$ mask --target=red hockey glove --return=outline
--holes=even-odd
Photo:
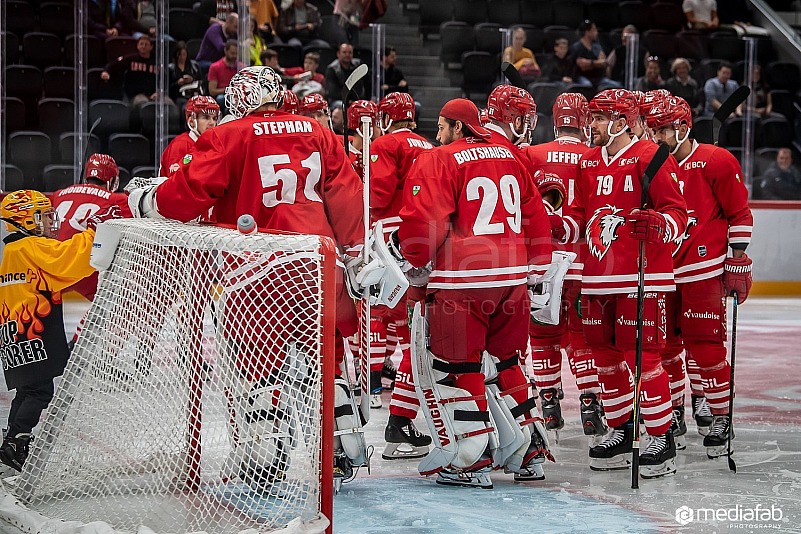
[[[566,190],[562,180],[557,174],[544,172],[538,169],[534,174],[534,182],[543,199],[551,206],[554,211],[558,210],[562,205],[566,194]]]
[[[725,295],[732,296],[736,292],[739,305],[747,299],[752,283],[752,261],[747,255],[743,254],[740,258],[728,257],[724,262],[724,275],[723,279]]]
[[[89,228],[96,230],[97,226],[101,223],[111,219],[117,219],[124,218],[120,209],[117,205],[112,205],[107,210],[98,212],[90,216],[84,221],[88,230]]]
[[[566,235],[566,231],[562,217],[558,214],[552,211],[548,210],[546,205],[546,213],[547,211],[551,229],[551,234],[554,240],[560,243],[564,242]]]
[[[656,211],[648,209],[643,210],[639,209],[635,209],[630,212],[628,219],[628,226],[631,237],[635,239],[652,243],[665,243],[667,234],[667,222],[663,215]]]

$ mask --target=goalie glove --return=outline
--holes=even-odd
[[[543,276],[532,275],[528,276],[528,290],[531,316],[533,321],[544,324],[559,324],[559,320],[561,308],[561,301],[564,278],[570,266],[576,258],[576,253],[564,251],[553,251],[552,256],[552,261]]]
[[[125,188],[125,191],[129,193],[128,201],[129,207],[134,217],[139,218],[162,218],[158,212],[156,200],[156,188],[169,178],[163,177],[145,178],[137,177],[131,180],[136,182],[132,187],[130,182]]]
[[[400,269],[406,276],[410,284],[415,287],[424,287],[427,285],[433,266],[431,262],[419,268],[415,267],[404,258],[402,254],[397,230],[394,230],[389,236],[387,247],[393,258],[397,263]]]

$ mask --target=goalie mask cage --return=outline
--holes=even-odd
[[[333,484],[332,476],[335,262],[333,241],[317,236],[263,233],[244,235],[233,229],[148,220],[119,220],[105,223],[120,231],[121,238],[110,268],[101,275],[101,283],[51,405],[31,446],[31,453],[11,492],[38,517],[83,522],[103,521],[119,532],[207,533],[212,534],[269,532],[289,525],[292,532],[324,531],[331,519]],[[35,524],[20,530],[37,533]]]

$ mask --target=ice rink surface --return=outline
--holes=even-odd
[[[334,532],[351,534],[370,533],[448,534],[613,532],[618,533],[675,532],[801,532],[801,304],[801,299],[751,299],[740,307],[736,358],[735,445],[736,475],[728,470],[725,458],[708,460],[692,419],[687,390],[688,449],[678,452],[676,476],[640,482],[640,490],[630,490],[630,470],[597,474],[588,468],[587,439],[581,432],[578,409],[578,394],[566,360],[563,364],[565,428],[560,431],[558,444],[551,438],[556,463],[546,464],[546,480],[515,485],[511,475],[493,474],[494,490],[443,487],[417,474],[417,460],[384,461],[380,456],[384,447],[383,432],[388,415],[389,392],[384,393],[384,409],[376,410],[366,428],[368,443],[375,447],[370,474],[363,468],[354,481],[344,486],[335,500]],[[87,305],[69,300],[65,305],[66,328],[70,335]],[[0,394],[0,409],[5,422],[12,395],[4,390]],[[420,430],[429,433],[421,417],[415,422]]]

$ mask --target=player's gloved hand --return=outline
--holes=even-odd
[[[744,254],[739,258],[730,257],[725,259],[724,264],[724,275],[723,279],[725,296],[733,296],[736,292],[738,304],[742,304],[747,299],[752,283],[752,260]]]
[[[345,255],[344,260],[346,275],[346,286],[351,297],[355,299],[361,299],[364,295],[365,289],[380,283],[383,277],[386,268],[379,258],[372,258],[369,263],[365,264],[361,255],[357,256],[353,256]]]
[[[96,230],[98,225],[110,219],[118,219],[123,218],[122,212],[117,205],[113,205],[103,211],[100,211],[88,217],[83,221],[88,229]]]
[[[394,230],[389,234],[389,238],[387,244],[388,249],[393,257],[398,263],[399,265],[403,266],[404,263],[408,263],[402,255],[398,233],[398,230]]]
[[[419,268],[415,267],[404,258],[401,249],[397,229],[390,233],[387,243],[387,247],[394,259],[395,259],[411,285],[415,287],[426,287],[430,274],[432,270],[432,266],[431,262],[424,266]]]
[[[562,180],[557,174],[544,172],[538,169],[534,174],[534,181],[537,188],[543,199],[551,206],[553,211],[557,210],[561,207],[566,196],[566,190]]]
[[[669,236],[666,219],[662,214],[654,210],[646,209],[633,209],[628,216],[628,226],[631,238],[652,243],[667,243],[669,240]]]

